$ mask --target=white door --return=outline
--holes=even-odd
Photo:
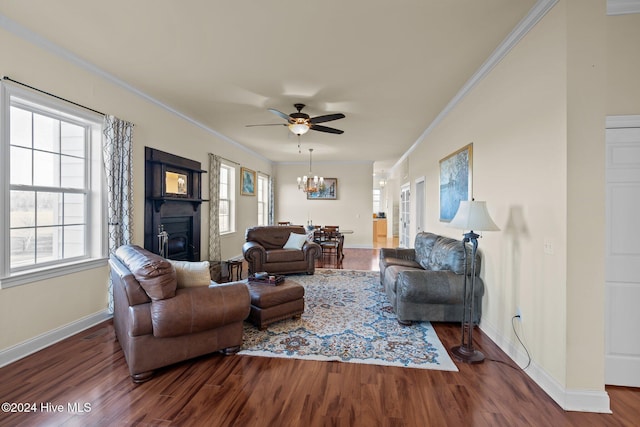
[[[399,243],[400,247],[409,248],[410,218],[410,188],[409,183],[401,187],[400,200],[400,229],[399,231],[400,239]]]
[[[420,232],[424,231],[425,223],[425,179],[424,177],[417,180],[415,184],[415,195],[416,213],[415,217],[416,229],[416,234]]]
[[[637,235],[640,206],[640,116],[607,117],[606,146],[606,220],[605,313],[605,384],[640,387],[640,334],[637,329],[640,324],[640,243]],[[636,117],[638,121],[628,121]],[[634,124],[635,128],[627,126]]]

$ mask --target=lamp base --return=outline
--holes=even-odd
[[[465,346],[457,346],[451,348],[450,351],[454,357],[456,359],[464,363],[474,364],[483,362],[485,358],[484,354],[481,352],[472,348],[471,349]]]

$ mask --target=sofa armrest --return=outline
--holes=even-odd
[[[305,255],[305,259],[315,259],[320,258],[322,254],[322,250],[321,246],[317,243],[316,242],[312,242],[306,241],[303,246],[302,249]]]
[[[237,282],[229,284],[177,289],[175,297],[162,300],[151,301],[151,318],[153,326],[153,336],[160,338],[184,335],[212,329],[236,322],[240,322],[248,317],[250,309],[250,295],[246,284]]]
[[[243,256],[247,261],[249,265],[249,270],[253,272],[260,271],[262,270],[262,265],[267,262],[266,250],[263,246],[258,243],[254,241],[248,241],[243,244],[242,248]]]
[[[406,260],[411,261],[415,261],[415,250],[408,248],[381,248],[379,254],[379,259],[390,258],[394,258]]]
[[[464,275],[460,275],[455,273],[450,270],[432,271],[428,270],[405,270],[398,273],[397,292],[399,300],[415,303],[446,304],[461,304],[464,298]],[[476,298],[481,298],[484,293],[484,286],[483,282],[480,278],[476,277],[474,292]]]

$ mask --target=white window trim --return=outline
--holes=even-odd
[[[222,236],[230,235],[236,232],[236,217],[235,219],[236,211],[236,183],[237,179],[236,175],[237,171],[234,165],[226,163],[223,160],[221,163],[221,167],[226,167],[230,171],[229,178],[229,187],[228,191],[229,199],[229,230],[224,232],[221,231],[220,234]]]
[[[269,219],[270,199],[269,195],[270,191],[269,185],[270,187],[269,176],[262,173],[258,173],[258,181],[264,180],[265,184],[264,198],[265,200],[258,199],[258,207],[262,202],[264,205],[264,225],[268,225]]]
[[[101,267],[107,264],[108,242],[106,224],[106,193],[101,151],[102,131],[102,116],[77,107],[49,96],[39,94],[3,81],[0,85],[0,172],[0,198],[3,202],[0,212],[0,244],[4,255],[0,257],[0,289],[3,289]],[[68,115],[73,118],[79,118],[92,123],[91,140],[87,152],[90,164],[90,174],[86,175],[90,182],[90,188],[100,187],[100,192],[90,191],[89,195],[92,200],[88,202],[87,217],[87,240],[89,256],[78,260],[63,261],[49,266],[42,266],[20,271],[10,272],[9,258],[10,250],[10,240],[7,235],[9,228],[10,196],[9,185],[10,175],[9,140],[10,136],[9,117],[11,97],[17,97],[28,103],[33,103],[38,109],[54,111],[57,116]]]

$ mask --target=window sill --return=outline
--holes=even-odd
[[[13,276],[5,277],[0,280],[0,289],[5,289],[29,283],[46,280],[56,277],[67,275],[104,266],[107,264],[107,258],[95,258],[74,263],[37,270],[14,274]]]

